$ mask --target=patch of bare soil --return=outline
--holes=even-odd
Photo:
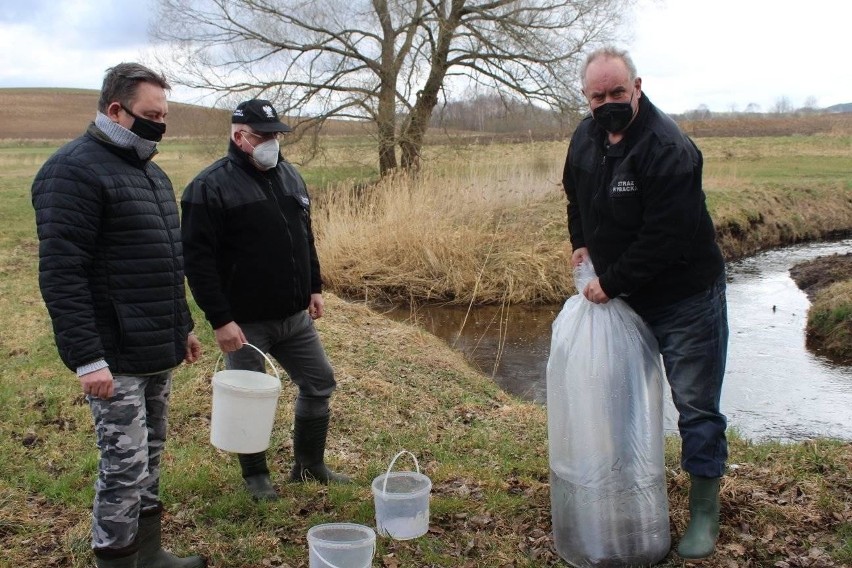
[[[802,290],[812,299],[816,293],[836,282],[847,280],[852,280],[852,253],[846,253],[845,255],[837,254],[818,258],[795,265],[790,270],[791,277]]]

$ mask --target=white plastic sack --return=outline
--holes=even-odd
[[[551,347],[547,370],[547,397],[552,517],[556,549],[563,559],[577,567],[647,566],[663,559],[670,549],[670,537],[664,461],[663,406],[663,371],[656,340],[647,325],[623,300],[616,298],[605,304],[593,304],[579,292],[596,276],[590,261],[586,261],[574,270],[577,294],[568,299],[553,325]]]

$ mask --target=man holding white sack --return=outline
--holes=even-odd
[[[726,309],[724,264],[702,189],[702,154],[673,121],[654,106],[642,90],[642,82],[628,53],[608,46],[589,54],[581,73],[583,90],[592,114],[581,122],[571,138],[562,181],[568,200],[568,221],[574,266],[590,258],[599,275],[581,291],[588,300],[600,304],[621,296],[650,326],[658,342],[679,418],[678,425],[682,441],[681,467],[690,474],[690,522],[678,545],[678,553],[685,558],[705,558],[713,553],[719,532],[719,489],[727,458],[726,419],[720,410],[720,397],[727,352],[728,330]]]
[[[323,315],[322,280],[311,224],[310,200],[304,180],[290,163],[280,156],[279,137],[292,129],[281,121],[270,101],[254,99],[239,104],[232,114],[230,143],[227,155],[206,168],[187,186],[182,197],[182,229],[187,278],[194,297],[214,330],[218,347],[225,353],[228,368],[264,372],[264,358],[257,350],[243,346],[248,343],[275,357],[298,387],[295,409],[293,448],[295,460],[290,476],[291,481],[348,482],[348,477],[333,472],[323,463],[330,416],[329,399],[336,386],[333,370],[326,356],[313,322]],[[256,500],[273,500],[278,497],[270,478],[265,452],[237,455],[247,490]]]

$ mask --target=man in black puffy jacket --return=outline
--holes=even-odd
[[[39,286],[51,317],[59,354],[66,366],[77,374],[92,411],[101,456],[93,509],[92,545],[98,568],[171,567],[192,568],[206,566],[202,557],[179,558],[160,548],[162,507],[159,497],[160,461],[166,437],[171,371],[183,361],[194,362],[200,356],[200,343],[191,332],[192,322],[185,297],[183,264],[178,212],[171,181],[151,159],[165,130],[167,82],[164,77],[137,63],[122,63],[106,71],[96,117],[85,134],[62,147],[42,166],[33,183],[32,196],[40,245]]]
[[[187,276],[193,295],[215,332],[217,344],[226,355],[227,368],[264,372],[263,354],[249,347],[242,348],[247,343],[275,357],[299,389],[295,405],[293,448],[295,462],[290,475],[291,481],[348,482],[348,477],[331,471],[323,462],[330,417],[329,399],[336,386],[332,369],[321,344],[313,320],[323,316],[322,279],[311,226],[310,201],[304,181],[293,166],[280,156],[278,136],[292,129],[281,122],[270,101],[255,99],[240,103],[232,115],[231,137],[228,154],[198,174],[185,190],[181,202]],[[271,483],[265,452],[238,455],[247,491],[257,500],[274,500],[278,497]]]
[[[574,266],[590,258],[598,276],[582,292],[591,302],[602,303],[620,296],[648,323],[657,338],[678,415],[682,444],[681,467],[690,474],[690,522],[677,548],[681,557],[700,558],[712,555],[719,532],[719,488],[727,457],[726,419],[720,410],[720,398],[726,359],[728,335],[724,265],[702,189],[702,154],[678,126],[650,102],[627,52],[606,47],[589,55],[582,73],[583,91],[593,115],[583,121],[572,135],[562,181],[568,198],[568,219]]]

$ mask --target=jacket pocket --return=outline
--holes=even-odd
[[[643,202],[640,182],[631,175],[620,174],[613,177],[607,188],[607,201],[613,220],[621,227],[634,230],[641,226],[643,217]]]
[[[115,335],[112,339],[113,340],[116,351],[120,352],[124,349],[126,342],[125,328],[119,307],[115,301],[110,301],[110,305],[112,325],[111,326],[114,331]]]
[[[307,237],[309,231],[310,221],[310,200],[306,197],[292,196],[288,196],[288,199],[290,199],[296,204],[295,208],[299,221],[299,227],[302,232],[302,236]]]

